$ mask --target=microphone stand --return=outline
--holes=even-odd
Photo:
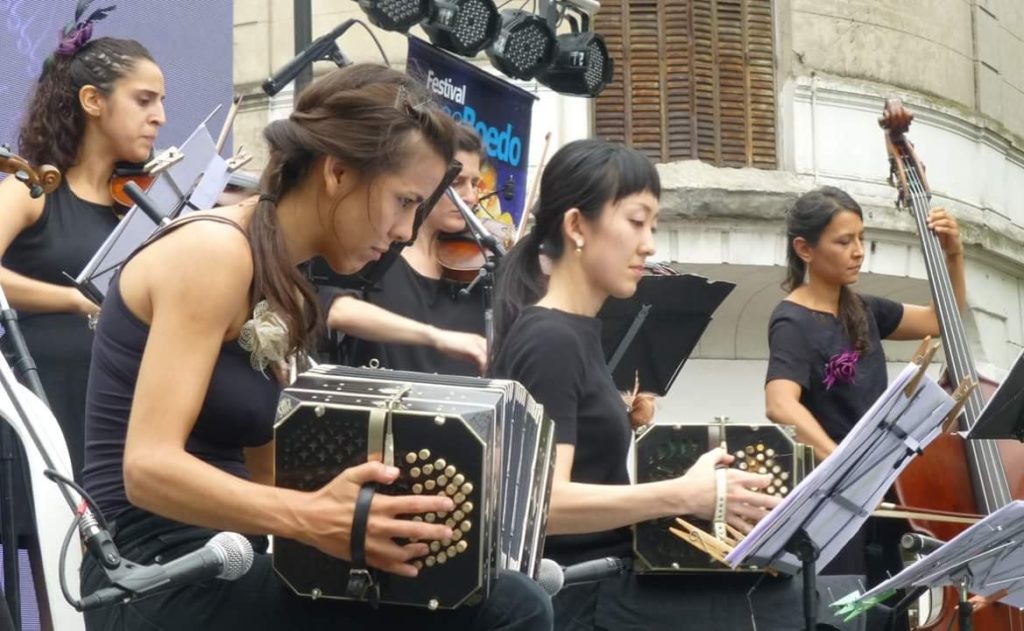
[[[489,232],[479,219],[450,186],[444,192],[463,216],[466,222],[470,234],[484,255],[485,263],[480,269],[476,278],[466,287],[459,291],[459,295],[463,297],[469,296],[476,286],[480,285],[482,290],[484,309],[485,335],[487,348],[491,348],[494,334],[493,315],[493,300],[494,274],[501,259],[506,253],[505,249],[496,236]]]

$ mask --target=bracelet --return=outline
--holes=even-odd
[[[716,490],[715,509],[713,521],[714,536],[720,540],[724,540],[727,536],[726,523],[727,489],[727,473],[728,467],[724,465],[718,465],[715,470],[716,478]]]

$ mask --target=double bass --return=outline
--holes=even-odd
[[[1024,444],[1013,441],[965,440],[954,432],[941,435],[913,460],[897,480],[896,490],[902,505],[951,513],[969,513],[988,514],[1024,495]],[[984,407],[986,392],[990,394],[995,385],[979,379],[938,238],[926,225],[930,209],[930,192],[924,168],[906,134],[913,117],[896,98],[887,102],[879,124],[884,129],[891,170],[891,182],[899,190],[898,204],[914,216],[924,255],[932,298],[938,318],[949,381],[955,385],[966,379],[983,386],[972,390],[959,418],[957,430],[968,431],[975,425]],[[943,592],[921,602],[915,620],[917,629],[942,631],[959,629],[956,609],[959,598],[955,588],[946,588]],[[974,615],[975,628],[987,631],[1024,631],[1024,614],[1018,609],[998,603],[981,609]],[[967,527],[961,524],[910,519],[911,528],[941,540],[949,540]]]

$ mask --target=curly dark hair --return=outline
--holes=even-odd
[[[92,85],[105,95],[112,94],[115,82],[132,71],[140,59],[154,61],[148,50],[137,41],[104,37],[89,42],[71,56],[55,55],[47,62],[32,96],[19,132],[19,153],[32,164],[50,164],[63,172],[75,164],[79,147],[84,133],[85,117],[79,101],[79,93],[82,87]]]

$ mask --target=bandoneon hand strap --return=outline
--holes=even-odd
[[[355,504],[351,537],[351,566],[346,591],[348,596],[352,598],[366,598],[372,607],[376,608],[379,602],[379,588],[366,564],[365,546],[369,513],[376,487],[376,483],[366,483],[360,489]]]

